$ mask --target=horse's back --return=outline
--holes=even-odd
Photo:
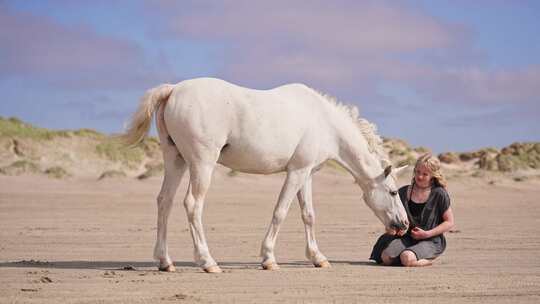
[[[308,131],[313,131],[313,125],[320,117],[319,101],[310,89],[300,84],[286,85],[269,90],[255,90],[241,87],[218,79],[204,78],[182,82],[177,85],[166,107],[165,120],[170,133],[178,144],[191,145],[196,142],[220,151],[219,162],[236,170],[257,173],[270,173],[284,170],[295,151],[299,143]],[[189,147],[179,148],[189,150]]]

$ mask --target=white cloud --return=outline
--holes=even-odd
[[[337,90],[361,84],[361,89],[375,91],[381,81],[406,84],[423,96],[436,102],[462,102],[466,103],[487,102],[504,103],[522,101],[528,102],[540,95],[538,66],[521,69],[494,70],[486,68],[485,52],[474,46],[474,31],[466,26],[442,21],[414,8],[393,2],[373,1],[349,2],[309,1],[303,2],[277,1],[269,2],[227,1],[223,2],[199,1],[192,6],[166,1],[152,1],[160,9],[158,15],[164,18],[165,28],[158,29],[164,37],[178,37],[219,42],[227,46],[221,76],[232,81],[258,86],[294,81]]]
[[[115,89],[137,87],[154,79],[164,78],[164,70],[153,69],[147,64],[148,59],[143,49],[135,43],[128,40],[115,38],[100,34],[88,26],[67,26],[59,23],[52,18],[11,10],[3,7],[0,11],[0,37],[2,41],[0,45],[0,78],[15,78],[37,83],[59,87],[63,89],[100,88]]]

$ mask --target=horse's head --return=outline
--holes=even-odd
[[[378,176],[364,191],[364,195],[363,196],[366,203],[385,226],[388,233],[402,235],[407,231],[409,224],[406,212],[401,201],[395,181],[392,175],[392,166],[388,166],[381,175]],[[394,170],[395,174],[408,166],[404,166]]]

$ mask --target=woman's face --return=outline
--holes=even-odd
[[[415,175],[414,180],[415,178],[415,183],[420,187],[425,188],[431,185],[431,181],[433,177],[431,170],[427,167],[425,163],[424,164],[420,164],[415,170]]]

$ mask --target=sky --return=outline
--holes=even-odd
[[[377,125],[381,136],[406,140],[413,147],[424,146],[436,153],[447,151],[471,151],[488,146],[500,148],[515,142],[540,141],[540,1],[504,0],[318,1],[273,0],[269,1],[170,1],[162,0],[90,1],[0,0],[0,117],[16,117],[37,126],[55,129],[92,128],[105,133],[121,132],[145,91],[162,83],[175,83],[195,77],[217,77],[239,85],[259,89],[268,89],[287,83],[302,83],[359,108],[360,115]]]

